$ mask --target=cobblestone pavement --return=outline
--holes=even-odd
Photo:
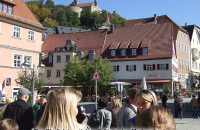
[[[185,118],[181,119],[175,119],[176,124],[176,128],[178,128],[175,130],[200,130],[200,119]]]

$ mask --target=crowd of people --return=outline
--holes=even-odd
[[[106,97],[108,96],[101,96],[98,101],[98,108],[95,112],[90,114],[90,116],[79,116],[82,108],[77,107],[79,102],[81,101],[82,95],[81,91],[71,88],[64,88],[54,89],[48,92],[47,97],[42,97],[38,100],[34,106],[32,106],[27,102],[31,93],[27,88],[20,88],[18,94],[18,100],[14,101],[8,101],[3,111],[2,118],[0,122],[0,129],[3,130],[48,130],[79,130],[102,129],[108,130],[111,129],[133,129],[149,128],[163,130],[175,130],[176,128],[175,122],[173,116],[169,110],[165,108],[158,105],[157,97],[153,91],[149,90],[141,90],[139,86],[135,86],[128,90],[128,97],[123,102],[118,96],[111,98]]]

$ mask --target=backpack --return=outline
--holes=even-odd
[[[92,128],[99,128],[100,124],[100,117],[98,113],[98,110],[94,110],[94,112],[92,112],[89,118],[88,124],[89,123],[88,125]]]

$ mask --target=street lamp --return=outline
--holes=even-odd
[[[28,68],[30,70],[32,75],[31,80],[32,78],[31,82],[32,94],[32,105],[36,104],[35,103],[35,90],[34,92],[35,88],[35,66],[33,63],[33,68],[31,68],[30,62],[29,64],[25,59],[24,63],[21,64],[22,68],[24,67],[25,69],[25,74],[28,72],[26,72]],[[44,73],[45,69],[44,66],[45,68],[44,63],[43,65],[40,61],[40,64],[37,66],[38,70],[38,74],[40,75]]]

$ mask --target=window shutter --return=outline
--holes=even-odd
[[[128,71],[128,65],[126,65],[126,71]]]
[[[155,70],[155,64],[153,64],[153,70]]]
[[[170,69],[169,68],[169,65],[167,63],[166,65],[166,70]]]
[[[160,64],[157,64],[157,70],[160,70]]]
[[[143,65],[143,70],[146,70],[146,64]]]
[[[134,71],[136,71],[136,65],[134,65]]]
[[[119,65],[117,65],[117,71],[119,71]]]

